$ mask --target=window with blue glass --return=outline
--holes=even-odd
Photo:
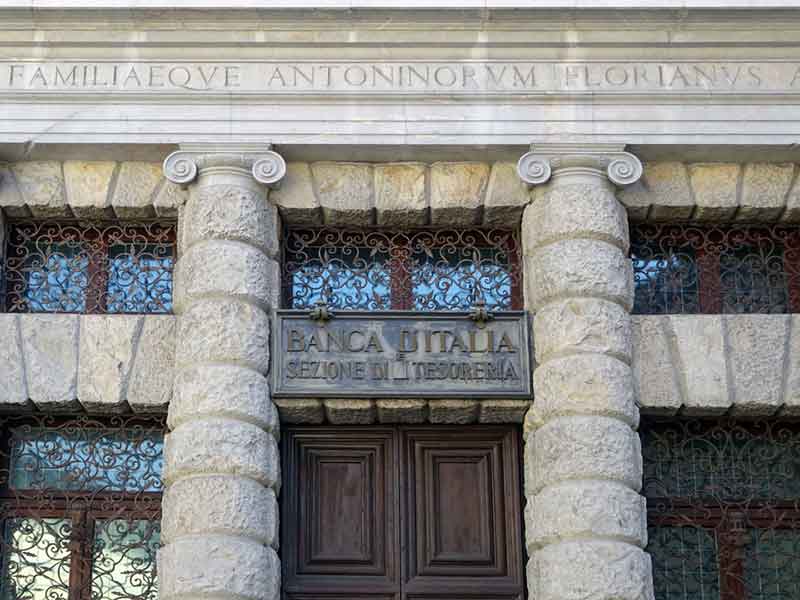
[[[172,275],[175,258],[175,225],[170,223],[15,221],[10,224],[7,232],[4,266],[4,299],[6,312],[109,313],[169,313],[172,309]]]
[[[362,310],[465,311],[481,302],[492,311],[514,310],[522,308],[520,244],[514,231],[499,229],[426,229],[397,232],[379,229],[353,230],[328,228],[324,229],[289,229],[284,232],[283,254],[284,276],[284,305],[289,308],[310,309],[322,301],[333,309]]]
[[[0,597],[4,600],[68,600],[77,599],[158,600],[156,553],[160,541],[161,481],[164,422],[135,417],[98,420],[87,418],[27,417],[5,417],[0,471],[2,524],[2,577],[0,581]]]

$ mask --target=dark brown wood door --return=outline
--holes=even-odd
[[[516,428],[493,426],[459,427],[306,427],[286,429],[283,439],[284,489],[282,501],[282,546],[284,599],[296,600],[516,600],[524,597],[518,434]]]

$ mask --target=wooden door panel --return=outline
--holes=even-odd
[[[334,593],[330,598],[353,597],[358,591],[377,592],[376,600],[392,597],[399,589],[399,569],[397,557],[397,475],[395,434],[391,429],[299,428],[286,430],[284,442],[284,462],[287,482],[283,501],[284,589],[299,592],[295,597],[304,598],[300,591],[312,598],[318,593]]]
[[[410,428],[403,430],[403,455],[401,480],[407,483],[401,510],[404,519],[402,533],[405,544],[403,588],[407,598],[438,598],[444,595],[453,600],[460,597],[459,592],[472,596],[477,593],[481,598],[512,598],[521,592],[523,586],[520,520],[518,438],[514,428],[480,426],[467,428]]]

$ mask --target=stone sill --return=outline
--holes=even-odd
[[[800,315],[665,315],[665,316],[633,316],[633,369],[636,394],[643,414],[660,415],[715,416],[727,414],[735,416],[753,417],[777,415],[800,416]]]
[[[175,317],[171,315],[70,315],[48,314],[0,314],[0,410],[17,411],[35,409],[47,412],[71,412],[83,410],[95,414],[132,412],[145,414],[165,413],[171,398],[175,344]]]

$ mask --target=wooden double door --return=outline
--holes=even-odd
[[[523,553],[521,522],[519,440],[517,428],[493,426],[457,427],[306,427],[284,430],[283,441],[284,488],[282,494],[282,531],[283,597],[287,600],[516,600],[524,598]]]

